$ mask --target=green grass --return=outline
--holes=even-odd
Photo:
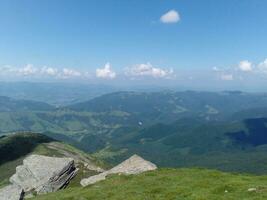
[[[24,157],[17,159],[13,161],[8,162],[0,165],[0,188],[4,186],[9,184],[9,178],[14,174],[16,170],[16,166],[21,165]]]
[[[38,200],[59,200],[63,199],[80,200],[130,200],[241,200],[262,200],[267,199],[267,176],[239,175],[237,174],[225,173],[213,170],[199,169],[160,169],[158,170],[138,175],[124,176],[112,175],[105,180],[94,185],[83,188],[81,187],[73,187],[63,190],[34,198]],[[258,190],[251,192],[247,191],[250,188],[255,188]]]

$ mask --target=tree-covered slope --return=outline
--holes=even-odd
[[[174,121],[180,118],[190,117],[195,116],[193,117],[209,118],[209,120],[218,120],[232,115],[233,113],[249,109],[267,107],[267,95],[263,93],[255,94],[257,93],[229,92],[198,92],[194,91],[174,92],[167,91],[165,92],[118,92],[104,95],[93,99],[89,101],[76,104],[69,106],[70,109],[77,111],[100,112],[105,112],[118,111],[126,113],[134,114],[139,117],[139,120],[145,122],[151,120],[165,122]]]
[[[0,165],[5,163],[9,161],[11,161],[24,156],[30,153],[39,145],[43,143],[46,143],[54,141],[53,139],[48,137],[44,135],[31,133],[21,133],[19,134],[13,134],[6,136],[1,136],[0,139]]]
[[[265,94],[256,94],[237,92],[199,92],[188,91],[184,92],[157,92],[151,93],[141,92],[118,92],[102,96],[86,102],[50,111],[34,111],[0,112],[0,135],[8,132],[25,131],[39,132],[47,135],[52,138],[61,140],[90,153],[96,152],[95,155],[115,164],[125,159],[132,154],[137,153],[161,166],[174,167],[179,166],[200,166],[231,171],[239,171],[257,173],[265,173],[267,169],[265,164],[266,156],[266,140],[264,119],[267,115],[267,98]],[[261,117],[264,121],[252,122],[253,127],[250,122],[244,118]],[[250,132],[254,136],[246,136]]]
[[[128,132],[128,134],[122,134],[118,137],[114,137],[111,141],[109,147],[97,152],[95,155],[112,163],[116,163],[122,161],[130,155],[136,153],[148,160],[152,161],[160,166],[173,167],[201,167],[214,168],[226,171],[233,171],[254,173],[259,174],[263,174],[267,172],[267,118],[257,118],[255,119],[248,119],[243,121],[214,123],[206,122],[197,122],[193,120],[179,120],[172,124],[158,124],[139,130],[135,130]]]
[[[34,101],[26,100],[21,100],[13,99],[8,97],[2,96],[0,96],[0,112],[14,112],[33,111],[49,111],[54,110],[54,107],[46,103]]]
[[[242,175],[219,172],[219,171],[200,169],[160,169],[158,170],[138,175],[125,176],[121,175],[121,176],[116,175],[109,177],[104,181],[102,181],[94,185],[83,188],[79,187],[70,188],[65,190],[37,197],[33,199],[43,200],[58,199],[56,200],[81,199],[87,199],[102,200],[106,199],[111,200],[164,200],[236,200],[240,199],[249,200],[262,200],[267,199],[267,176],[262,176]]]

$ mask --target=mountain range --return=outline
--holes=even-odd
[[[66,106],[54,106],[46,103],[2,97],[0,111],[0,134],[6,134],[11,132],[26,131],[42,133],[52,138],[66,142],[87,152],[93,153],[95,157],[114,165],[129,157],[132,153],[136,153],[160,166],[169,167],[205,167],[231,171],[247,172],[261,174],[267,172],[266,157],[266,151],[267,137],[266,133],[267,113],[267,93],[248,93],[236,91],[212,92],[205,92],[187,91],[181,92],[164,91],[160,92],[118,92],[106,94],[87,101]]]

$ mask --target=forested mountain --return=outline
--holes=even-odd
[[[257,173],[263,173],[267,171],[265,164],[262,160],[266,160],[266,145],[267,137],[265,124],[267,123],[267,95],[262,93],[224,92],[198,92],[192,91],[178,92],[165,91],[161,92],[117,92],[101,96],[85,102],[57,108],[44,103],[4,98],[0,114],[0,134],[19,131],[32,131],[46,134],[56,139],[62,140],[88,152],[94,153],[98,157],[111,163],[116,164],[134,153],[138,153],[145,158],[154,162],[160,166],[198,166],[223,169],[229,171],[241,171]],[[252,167],[257,164],[257,168]]]
[[[33,101],[27,100],[16,100],[8,97],[0,96],[0,112],[14,112],[33,111],[51,111],[55,109],[54,107],[46,103]]]

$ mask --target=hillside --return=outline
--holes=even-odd
[[[132,128],[145,127],[153,125],[156,123],[171,123],[181,119],[190,118],[190,119],[206,121],[217,121],[242,120],[248,118],[259,117],[266,117],[267,100],[267,96],[264,94],[217,92],[201,92],[188,91],[184,92],[117,92],[101,96],[85,102],[71,105],[72,106],[58,108],[54,111],[52,106],[30,101],[15,100],[5,97],[0,107],[0,133],[19,131],[46,132],[50,132],[72,136],[80,141],[86,135],[97,137],[97,139],[116,134],[118,129],[127,127]]]
[[[168,122],[187,117],[197,117],[210,120],[220,120],[230,116],[236,112],[249,109],[267,107],[267,95],[264,93],[254,93],[232,92],[207,92],[187,91],[179,92],[163,91],[161,92],[118,92],[104,95],[93,99],[89,101],[75,104],[68,107],[69,108],[76,111],[98,112],[106,112],[119,111],[124,113],[133,114],[138,117],[140,121],[147,122],[151,120],[159,122]]]
[[[46,103],[36,101],[24,100],[19,100],[3,96],[0,96],[0,112],[14,112],[33,111],[49,111],[54,110],[54,107]]]
[[[262,200],[267,198],[267,176],[236,175],[238,174],[223,173],[218,171],[202,169],[161,169],[158,170],[138,175],[124,176],[112,175],[106,180],[85,188],[77,187],[69,188],[65,190],[34,198],[40,200],[46,200],[55,199],[59,200],[74,199],[88,199],[101,200],[105,199],[114,200],[167,200],[179,199],[188,200],[235,200],[239,199],[254,200]]]
[[[17,99],[24,100],[39,101],[48,103],[55,106],[61,106],[73,104],[79,102],[85,101],[93,98],[116,90],[116,89],[110,86],[106,85],[82,84],[75,84],[66,82],[62,83],[58,82],[44,83],[40,82],[0,82],[0,96],[5,96]]]
[[[198,92],[190,91],[178,92],[165,91],[161,92],[117,92],[101,96],[85,102],[46,111],[35,110],[0,112],[0,135],[11,132],[28,131],[41,133],[57,140],[63,141],[91,154],[112,164],[117,164],[131,155],[136,153],[162,167],[206,167],[229,171],[247,172],[251,173],[262,174],[267,172],[266,157],[266,130],[265,123],[267,115],[267,96],[263,93],[221,92]]]
[[[90,169],[97,169],[101,166],[103,166],[102,162],[97,161],[96,159],[89,155],[71,146],[55,140],[46,136],[40,134],[30,133],[17,133],[9,135],[0,137],[0,172],[1,170],[0,179],[0,188],[4,185],[8,184],[8,180],[11,175],[15,173],[16,166],[20,165],[25,157],[31,154],[36,154],[41,155],[63,157],[70,157],[74,159],[78,163],[80,163],[79,166],[81,169],[78,174],[72,183],[74,185],[79,183],[81,177],[90,175],[91,174],[96,174]],[[89,167],[83,167],[85,162]]]
[[[133,153],[135,153],[151,161],[159,166],[170,167],[196,167],[214,168],[226,171],[233,171],[260,174],[266,174],[267,170],[267,118],[258,118],[254,119],[248,119],[243,121],[210,123],[191,120],[180,120],[171,124],[156,124],[141,130],[132,130],[126,134],[125,132],[112,138],[108,148],[103,149],[94,154],[99,158],[103,159],[110,163],[117,163],[123,160]]]

